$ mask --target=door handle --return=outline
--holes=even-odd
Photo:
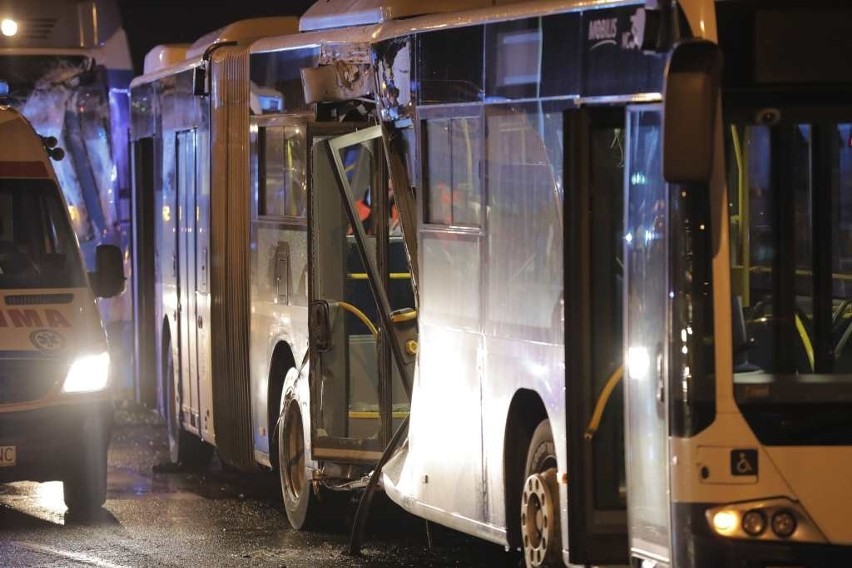
[[[275,257],[275,269],[276,291],[277,297],[283,300],[284,303],[289,303],[290,283],[289,255],[287,251],[278,251]]]
[[[656,361],[655,360],[656,366],[657,388],[656,397],[659,403],[665,403],[665,381],[663,359],[663,346],[659,345],[657,350]]]

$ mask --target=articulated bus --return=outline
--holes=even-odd
[[[383,30],[390,39],[373,46],[377,62],[411,47],[411,105],[415,144],[406,155],[418,190],[418,350],[407,440],[384,466],[383,488],[400,506],[423,517],[524,551],[527,565],[609,563],[628,559],[637,566],[840,566],[852,560],[852,532],[848,524],[852,421],[848,392],[850,317],[847,270],[850,134],[852,70],[831,54],[848,47],[851,11],[838,3],[683,1],[651,8],[633,3],[530,3],[391,24]],[[388,27],[413,29],[407,39]],[[385,131],[402,128],[398,117]],[[390,98],[377,86],[380,104]]]
[[[133,74],[128,43],[116,0],[79,1],[75,0],[14,0],[4,3],[0,33],[0,102],[19,110],[43,136],[54,136],[67,153],[67,158],[55,164],[57,178],[68,203],[73,227],[88,267],[94,271],[97,246],[104,243],[119,245],[127,256],[130,246],[130,207],[131,187],[127,154],[127,136],[129,121],[129,84]],[[116,387],[132,391],[132,369],[119,362],[131,361],[132,349],[130,344],[131,304],[129,291],[115,298],[99,301],[99,307],[108,327],[116,374],[123,379]]]
[[[134,152],[151,206],[156,274],[154,302],[157,363],[177,461],[205,454],[210,443],[232,464],[278,468],[289,521],[301,529],[335,504],[334,494],[379,478],[388,496],[413,514],[524,552],[527,566],[631,562],[635,566],[821,566],[849,564],[852,534],[845,524],[852,427],[845,384],[852,313],[845,288],[848,174],[850,69],[831,50],[848,45],[844,28],[852,13],[836,2],[686,1],[664,3],[551,1],[456,4],[423,16],[408,2],[364,2],[318,2],[299,21],[300,32],[238,44],[211,44],[194,58],[135,80],[132,91]]]

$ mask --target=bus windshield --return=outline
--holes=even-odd
[[[774,107],[733,112],[726,129],[731,247],[731,270],[735,391],[745,416],[765,443],[790,444],[849,443],[852,439],[852,348],[849,344],[852,333],[852,118],[820,110],[817,114],[802,107]]]
[[[0,81],[5,82],[8,86],[7,102],[18,107],[24,104],[35,88],[48,88],[53,84],[69,81],[91,67],[91,58],[83,55],[35,55],[5,54],[0,56]]]
[[[0,289],[70,288],[87,286],[76,244],[58,189],[52,181],[45,179],[2,179],[0,183]]]

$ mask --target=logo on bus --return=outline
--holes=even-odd
[[[30,341],[36,348],[44,352],[55,352],[63,350],[66,345],[66,341],[63,335],[58,332],[46,329],[34,330],[30,335]]]
[[[645,30],[645,10],[639,7],[629,16],[630,24],[630,30],[619,32],[619,17],[592,20],[588,22],[587,40],[595,43],[588,49],[593,50],[604,45],[610,45],[617,46],[624,50],[637,50],[642,48],[643,38]]]

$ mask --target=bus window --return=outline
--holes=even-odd
[[[481,226],[481,186],[479,173],[481,150],[479,146],[481,138],[481,119],[477,117],[463,117],[465,118],[435,119],[426,122],[426,145],[428,149],[425,175],[426,199],[426,222],[431,224],[476,227]]]
[[[259,137],[258,162],[258,215],[262,217],[305,217],[307,213],[307,199],[305,173],[305,137],[304,128],[296,126],[284,126],[276,127],[270,126],[261,129]]]
[[[563,121],[563,112],[540,113],[535,107],[529,113],[506,107],[490,107],[487,116],[488,137],[485,170],[487,175],[489,220],[488,241],[489,257],[502,259],[490,265],[487,310],[489,323],[495,327],[495,332],[540,341],[562,341],[561,308],[562,281],[561,174],[563,168],[561,152],[555,148],[552,157],[548,152],[546,139],[559,139]]]
[[[770,444],[807,444],[832,443],[833,437],[850,423],[843,410],[828,408],[845,380],[837,375],[852,372],[852,348],[848,347],[852,330],[852,276],[848,262],[852,241],[852,168],[851,125],[847,123],[786,121],[783,110],[775,110],[778,120],[774,125],[733,123],[727,127],[728,179],[731,228],[731,272],[733,319],[732,342],[737,399],[760,440]],[[798,411],[816,415],[805,403],[793,408],[792,401],[803,402],[797,388],[807,388],[816,381],[823,385],[826,401],[812,393],[807,400],[820,403],[820,426],[798,428]],[[755,393],[753,383],[769,385],[776,398],[772,413],[762,412],[750,393]],[[791,413],[780,428],[776,412]]]

